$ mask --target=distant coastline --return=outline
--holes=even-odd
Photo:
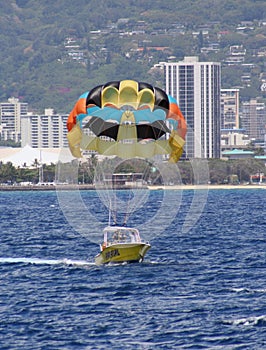
[[[152,191],[155,190],[205,190],[222,189],[226,190],[239,189],[266,189],[266,185],[251,184],[243,185],[224,185],[226,184],[218,185],[209,185],[182,185],[164,186],[162,185],[152,186],[134,187],[134,189],[147,189]],[[96,189],[94,185],[86,184],[75,184],[71,185],[29,185],[25,186],[11,185],[0,185],[0,191],[45,191],[66,190],[96,190],[94,189],[100,190],[101,188],[97,187]],[[121,186],[116,189],[132,189],[132,187],[125,186]],[[101,189],[106,189],[104,187]]]
[[[255,185],[251,184],[245,185],[223,185],[225,184],[217,185],[209,185],[205,184],[207,185],[188,185],[160,186],[148,186],[148,189],[153,190],[163,189],[164,190],[203,190],[222,189],[265,189],[266,191],[266,185]]]

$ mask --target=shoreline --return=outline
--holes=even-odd
[[[245,185],[209,185],[205,184],[207,185],[183,185],[163,186],[148,186],[148,189],[153,190],[180,190],[203,190],[222,189],[229,189],[227,190],[234,189],[265,189],[266,191],[266,186],[264,185],[251,185],[253,184]]]
[[[205,190],[221,189],[225,190],[240,189],[266,189],[266,184],[261,185],[257,184],[239,185],[210,185],[207,184],[203,185],[179,185],[165,186],[161,185],[153,186],[143,186],[137,187],[121,186],[117,189],[125,190],[130,189],[147,189],[151,191],[158,190]],[[75,184],[77,185],[37,185],[17,186],[13,186],[9,185],[5,186],[0,186],[0,191],[46,191],[67,190],[102,190],[99,187],[96,189],[94,185],[81,185]],[[105,189],[104,186],[102,189]]]

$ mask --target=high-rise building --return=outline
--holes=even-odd
[[[241,106],[241,127],[245,129],[250,138],[256,141],[263,141],[266,133],[266,107],[264,102],[260,102],[256,99],[252,99],[247,102],[243,102]]]
[[[21,138],[21,118],[26,115],[27,115],[28,111],[28,104],[19,102],[19,99],[13,97],[8,99],[8,102],[0,103],[0,135],[2,140],[12,140],[16,142],[20,142]]]
[[[221,129],[239,129],[239,89],[221,89]]]
[[[177,99],[180,108],[186,119],[188,127],[185,148],[186,156],[190,158],[220,158],[220,131],[221,125],[220,114],[220,96],[221,90],[220,67],[220,63],[212,62],[199,62],[198,57],[185,57],[183,62],[175,62],[163,63],[164,68],[165,86],[166,92]]]
[[[46,109],[44,115],[27,115],[22,117],[21,122],[21,143],[22,147],[29,145],[34,148],[59,148],[68,147],[67,134],[67,129],[66,125],[68,117],[68,115],[54,115],[52,109]]]

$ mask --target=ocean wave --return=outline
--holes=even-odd
[[[232,320],[227,320],[223,321],[224,324],[238,326],[266,326],[266,315],[262,315],[260,316],[253,316],[245,318],[241,318]]]
[[[234,292],[241,293],[245,292],[243,293],[266,293],[266,288],[257,289],[245,288],[233,288],[232,291]]]

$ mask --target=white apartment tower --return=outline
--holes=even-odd
[[[29,145],[34,148],[59,148],[68,147],[67,134],[67,129],[66,125],[68,117],[68,115],[58,115],[54,114],[52,109],[46,109],[44,115],[29,115],[23,116],[21,123],[21,146],[23,147]]]
[[[239,89],[221,89],[221,129],[239,129]]]
[[[28,104],[19,102],[19,99],[13,97],[8,99],[8,102],[4,102],[0,104],[0,135],[2,140],[12,140],[16,142],[20,142],[21,136],[21,118],[26,115],[27,115],[28,111]]]
[[[188,127],[185,147],[186,157],[193,158],[220,158],[220,133],[221,123],[220,116],[221,112],[220,97],[221,92],[220,63],[212,62],[199,62],[198,57],[185,57],[183,61],[179,62],[163,63],[164,67],[165,86],[166,92],[176,98],[180,108],[185,117]]]

